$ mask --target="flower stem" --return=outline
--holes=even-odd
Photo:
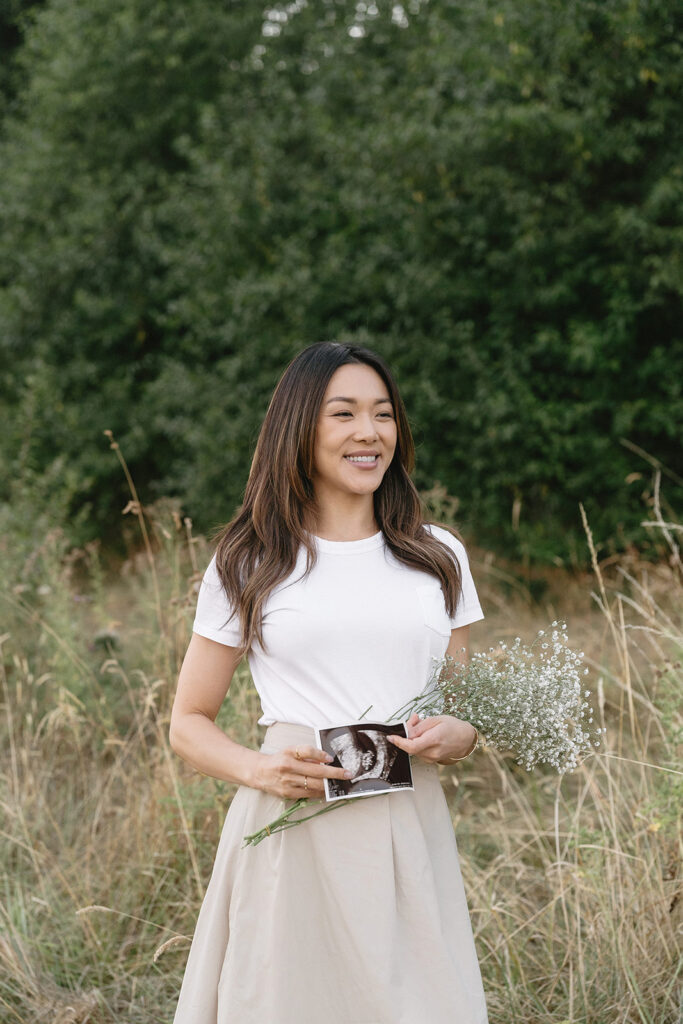
[[[328,803],[320,809],[306,816],[294,819],[290,817],[298,810],[309,802],[308,798],[301,798],[294,803],[278,818],[257,832],[244,837],[244,845],[257,846],[261,841],[269,836],[296,826],[346,803],[351,803],[363,797],[352,797],[345,800],[340,800]]]

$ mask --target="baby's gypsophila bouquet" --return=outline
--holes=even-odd
[[[437,660],[431,676],[423,692],[400,708],[388,721],[403,721],[415,712],[422,717],[451,714],[471,723],[482,736],[484,744],[510,755],[528,771],[544,763],[561,774],[576,769],[582,757],[600,744],[600,729],[592,727],[593,714],[589,701],[590,691],[584,688],[583,677],[589,672],[583,665],[584,654],[569,649],[566,623],[554,621],[548,631],[540,630],[532,643],[526,646],[518,636],[511,645],[502,642],[495,648],[473,654],[469,663],[464,664],[450,656]],[[307,799],[297,800],[277,819],[261,830],[245,838],[245,844],[255,845],[267,836],[353,801],[352,797],[340,803],[330,803],[302,819],[294,816],[299,809],[310,805]]]
[[[552,766],[559,774],[571,771],[578,766],[581,756],[599,745],[599,729],[592,729],[593,713],[589,703],[590,691],[584,688],[583,678],[589,671],[582,665],[584,653],[572,651],[568,644],[566,624],[554,621],[548,631],[540,630],[531,645],[525,645],[519,636],[509,645],[502,643],[486,652],[475,652],[467,665],[449,656],[438,662],[423,694],[400,709],[396,718],[415,711],[421,716],[452,714],[471,723],[484,736],[486,744],[513,756],[516,761],[529,771],[541,764]]]

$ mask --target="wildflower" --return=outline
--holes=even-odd
[[[517,642],[509,649],[502,645],[487,654],[475,653],[467,666],[447,656],[436,668],[423,694],[400,710],[400,715],[416,711],[423,715],[450,713],[470,722],[483,734],[488,745],[509,753],[528,770],[540,764],[549,764],[560,774],[577,768],[581,756],[597,745],[592,737],[593,713],[586,699],[592,694],[581,686],[579,664],[585,654],[572,651],[568,644],[566,623],[553,623],[561,626],[561,632],[555,631],[550,640],[528,646]],[[545,637],[545,631],[540,630],[537,637]]]

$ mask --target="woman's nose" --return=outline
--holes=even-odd
[[[377,435],[377,430],[374,418],[371,414],[365,415],[359,414],[356,419],[355,427],[356,425],[356,436],[364,438],[375,438]]]

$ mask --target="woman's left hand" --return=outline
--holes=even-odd
[[[421,719],[414,712],[407,723],[408,739],[391,734],[387,738],[399,748],[429,763],[447,762],[466,756],[474,743],[476,734],[473,725],[449,715],[434,716]]]

